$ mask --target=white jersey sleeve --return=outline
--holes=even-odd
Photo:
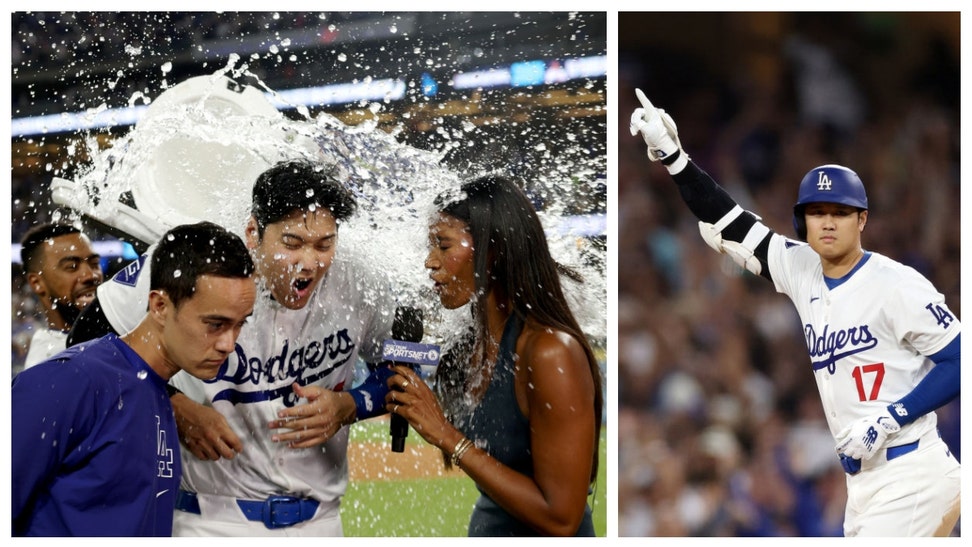
[[[45,327],[40,327],[34,334],[31,339],[27,355],[25,359],[24,368],[29,368],[54,356],[62,351],[66,348],[67,333],[57,330],[49,329]]]
[[[904,344],[908,344],[919,354],[930,356],[945,348],[960,332],[960,323],[957,317],[947,306],[944,296],[921,274],[909,267],[898,265],[889,281],[887,299],[888,315],[894,326],[896,335]]]
[[[322,292],[322,297],[329,293],[334,294],[354,295],[346,305],[348,315],[356,317],[362,327],[357,357],[368,363],[376,363],[382,360],[383,341],[391,337],[391,326],[394,319],[396,303],[390,280],[375,268],[369,265],[367,259],[348,248],[343,248],[335,258],[334,274],[329,273],[326,279],[328,290]]]
[[[140,323],[147,313],[150,282],[150,257],[156,246],[152,245],[137,259],[118,272],[108,281],[100,285],[97,290],[97,296],[105,316],[113,328],[119,335],[123,335],[131,331]]]
[[[798,291],[805,275],[810,272],[818,272],[822,279],[822,269],[819,256],[804,242],[793,240],[779,234],[774,233],[771,238],[768,251],[767,262],[776,290],[793,298],[793,293]]]

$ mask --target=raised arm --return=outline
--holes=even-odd
[[[728,193],[708,174],[692,162],[681,146],[674,120],[663,109],[655,108],[640,89],[635,89],[637,96],[642,105],[631,114],[630,127],[632,135],[641,134],[648,148],[647,153],[650,160],[661,162],[675,181],[681,196],[690,210],[699,220],[700,233],[707,244],[717,251],[728,255],[738,264],[753,273],[771,280],[767,259],[769,244],[774,232],[762,223],[760,217],[742,209]]]

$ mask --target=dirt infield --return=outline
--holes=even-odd
[[[404,451],[400,453],[391,452],[390,443],[362,442],[351,442],[348,447],[349,475],[350,480],[393,480],[423,478],[463,476],[463,471],[455,469],[449,471],[445,469],[440,451],[429,444],[407,444]]]

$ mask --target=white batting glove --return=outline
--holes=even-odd
[[[886,411],[880,414],[862,419],[845,427],[837,437],[837,452],[856,459],[867,460],[874,456],[884,445],[890,436],[899,432],[901,428],[897,421]]]
[[[630,122],[630,131],[633,136],[640,133],[648,147],[647,155],[651,161],[662,161],[675,155],[680,154],[673,164],[666,165],[671,173],[679,172],[684,167],[688,160],[687,154],[682,150],[675,123],[671,117],[662,109],[655,108],[640,89],[635,89],[636,95],[643,106],[634,110]]]

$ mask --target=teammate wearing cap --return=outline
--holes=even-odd
[[[810,170],[800,183],[793,221],[800,242],[773,232],[754,214],[744,210],[682,150],[674,120],[662,110],[655,108],[639,89],[635,91],[642,105],[631,114],[631,135],[641,134],[648,147],[649,159],[661,162],[673,178],[686,204],[700,221],[700,230],[706,243],[752,273],[764,277],[793,301],[802,323],[812,367],[838,457],[847,474],[848,497],[843,528],[846,536],[949,536],[960,514],[960,466],[938,434],[935,410],[958,396],[960,388],[960,323],[933,285],[916,271],[878,253],[863,249],[861,239],[868,217],[868,203],[863,183],[854,171],[838,165],[824,165]]]

